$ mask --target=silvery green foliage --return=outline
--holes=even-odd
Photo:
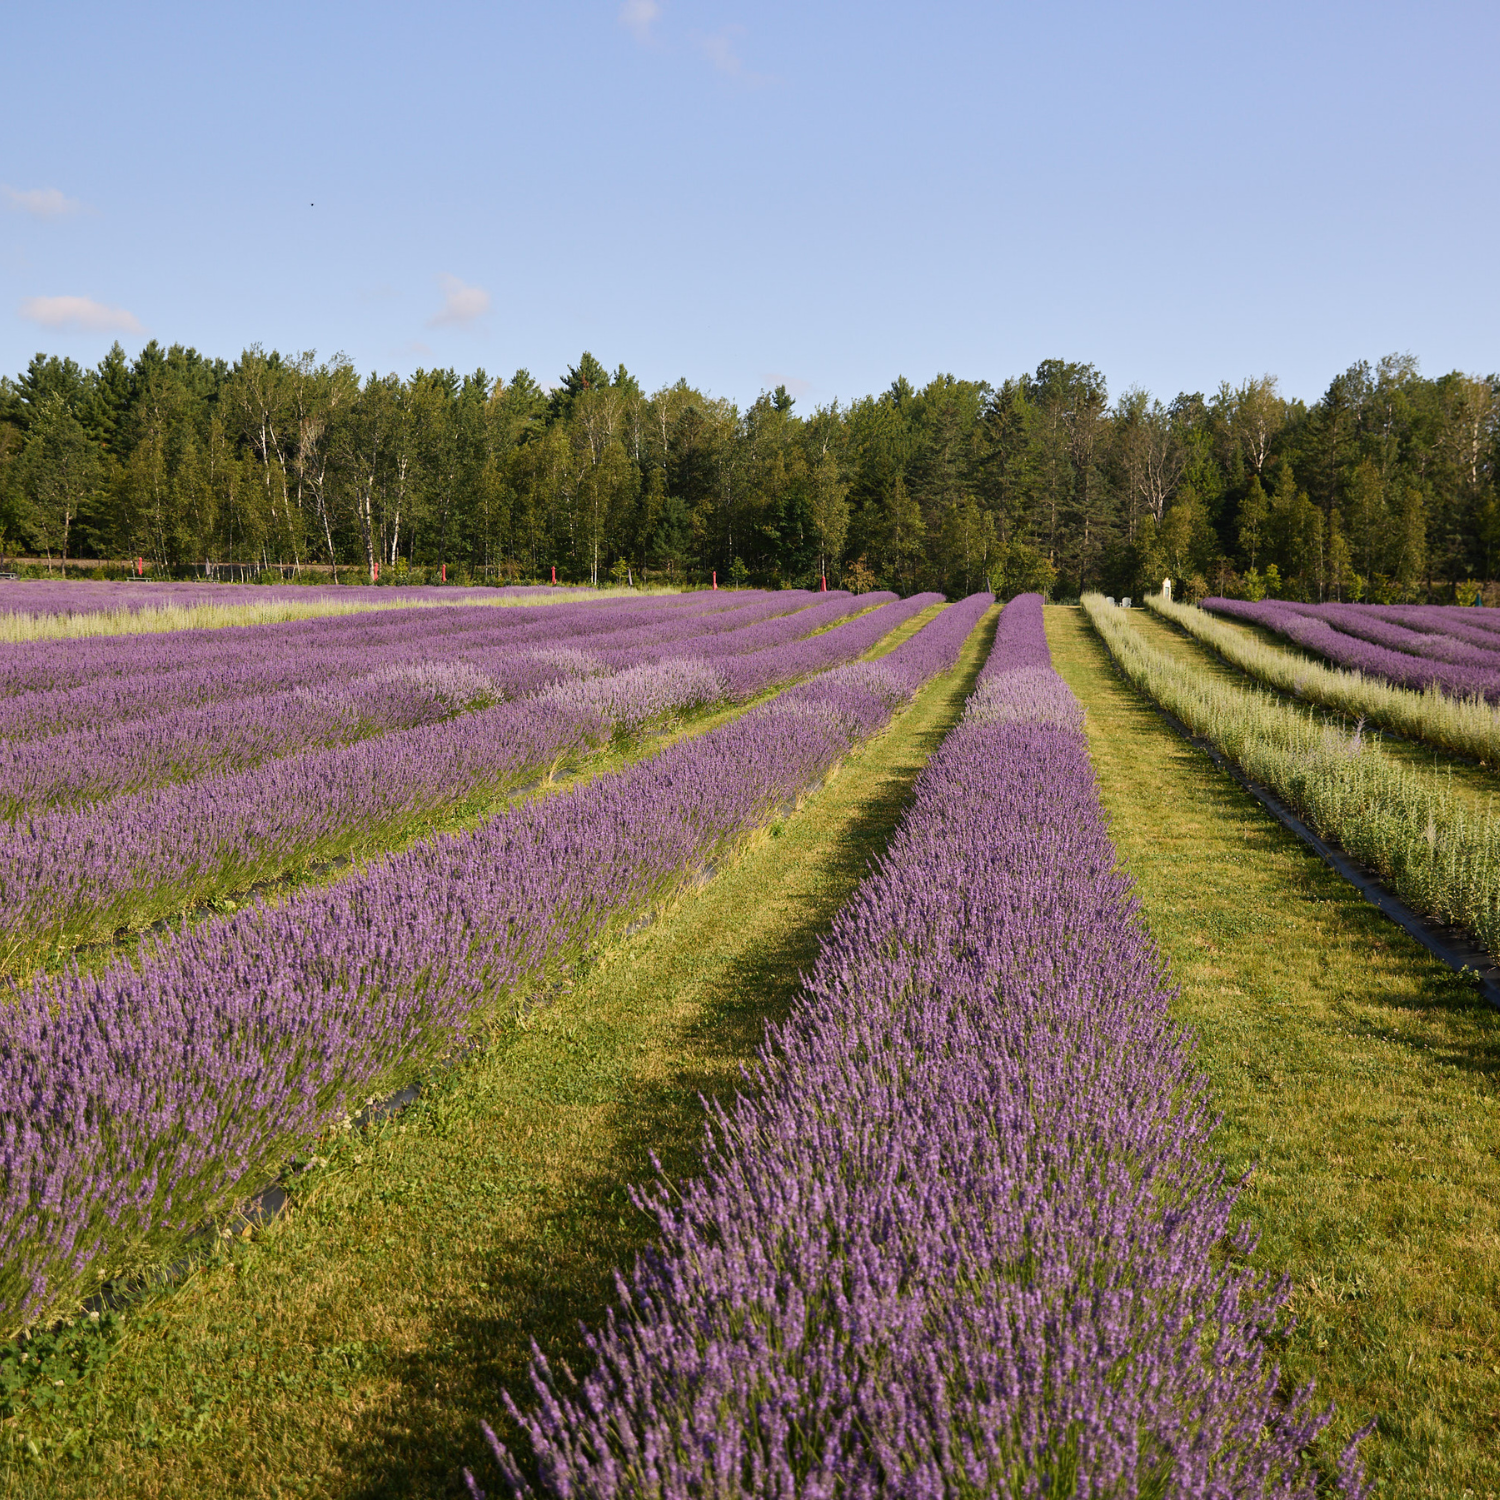
[[[1039,595],[1009,603],[970,710],[919,777],[911,807],[882,862],[836,920],[790,1019],[769,1029],[750,1088],[728,1108],[712,1107],[702,1178],[640,1197],[661,1227],[661,1244],[618,1279],[619,1308],[588,1340],[592,1369],[579,1380],[535,1357],[533,1409],[507,1405],[529,1440],[536,1490],[564,1497],[1105,1496],[1312,1497],[1316,1480],[1302,1454],[1329,1417],[1311,1412],[1309,1391],[1283,1403],[1263,1341],[1281,1323],[1286,1287],[1264,1285],[1242,1268],[1252,1236],[1231,1226],[1235,1193],[1212,1158],[1207,1084],[1168,1008],[1172,994],[1106,830],[1073,697],[1050,669]],[[490,1433],[496,1457],[516,1494],[531,1495],[533,1484]],[[1365,1493],[1351,1445],[1338,1480],[1346,1495]]]
[[[74,971],[35,980],[0,1007],[0,1309],[12,1326],[34,1318],[79,1287],[90,1264],[163,1228],[191,1229],[207,1209],[261,1185],[284,1149],[337,1119],[377,1081],[463,1041],[477,1013],[523,998],[622,918],[663,897],[816,781],[851,747],[878,730],[921,683],[952,664],[991,598],[983,594],[947,610],[881,661],[830,669],[706,734],[680,742],[634,766],[374,863],[336,884],[202,923],[96,975]],[[661,662],[668,680],[701,681],[701,663]]]

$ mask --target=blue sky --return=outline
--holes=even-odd
[[[1495,280],[1500,174],[1500,6],[1489,4],[929,4],[636,0],[527,5],[83,5],[8,8],[0,74],[0,371],[17,372],[39,348],[94,363],[118,336],[132,354],[149,336],[232,358],[247,345],[348,353],[365,372],[439,365],[555,380],[583,349],[631,368],[649,389],[679,377],[742,403],[781,380],[808,406],[946,372],[998,381],[1051,356],[1095,362],[1115,393],[1138,383],[1164,396],[1268,372],[1309,400],[1353,360],[1411,351],[1427,373],[1500,369],[1500,299]]]

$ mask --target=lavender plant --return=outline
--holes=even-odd
[[[241,771],[282,755],[347,744],[398,729],[417,727],[566,681],[694,650],[726,655],[757,650],[821,628],[857,607],[848,596],[815,604],[812,594],[802,594],[803,609],[773,597],[710,615],[654,609],[602,613],[618,628],[600,634],[601,612],[548,611],[525,630],[443,629],[409,629],[379,641],[360,639],[334,653],[326,641],[256,662],[237,662],[230,673],[199,668],[122,681],[109,676],[57,695],[19,695],[0,702],[0,725],[11,729],[61,719],[88,725],[36,739],[0,740],[0,818],[47,806],[74,806],[210,774]],[[267,690],[267,674],[273,674],[279,690]],[[196,706],[180,706],[183,696],[191,694]]]
[[[1310,608],[1277,601],[1252,602],[1214,598],[1203,600],[1204,609],[1262,626],[1337,664],[1418,692],[1434,687],[1459,698],[1478,696],[1492,702],[1500,701],[1500,657],[1488,662],[1477,659],[1460,662],[1432,659],[1352,634]],[[1340,623],[1348,624],[1348,616],[1339,616]],[[1376,621],[1363,629],[1370,634]]]
[[[606,679],[557,685],[531,696],[452,719],[325,750],[316,750],[90,807],[41,813],[12,822],[0,844],[0,965],[15,973],[35,964],[42,955],[148,924],[192,905],[396,838],[447,808],[551,774],[567,756],[590,753],[619,733],[637,733],[647,719],[745,697],[857,656],[938,595],[886,604],[809,640],[753,652],[750,667],[736,668],[735,632],[708,637],[686,655],[640,646],[613,654],[616,663],[639,662],[624,691],[604,686]],[[679,618],[660,627],[664,645],[681,654],[685,622]],[[795,614],[782,623],[782,636],[806,627]]]
[[[812,604],[815,596],[805,593],[760,597],[736,608],[660,599],[647,605],[555,606],[545,611],[466,609],[416,610],[279,626],[236,627],[232,630],[179,632],[168,637],[122,638],[66,645],[36,644],[0,649],[0,737],[35,738],[109,720],[146,719],[180,708],[247,699],[296,687],[354,680],[377,668],[435,660],[464,660],[484,670],[494,654],[568,641],[626,648],[643,638],[650,643],[666,638],[674,621],[684,635],[740,628],[774,614],[792,614]]]
[[[1323,666],[1301,655],[1282,650],[1194,606],[1184,606],[1156,595],[1145,598],[1148,607],[1206,644],[1233,665],[1281,692],[1357,717],[1365,717],[1411,739],[1470,756],[1490,766],[1500,765],[1500,711],[1479,696],[1457,697],[1430,683],[1421,693],[1357,671]]]
[[[702,1178],[639,1197],[661,1226],[661,1244],[618,1279],[619,1308],[587,1341],[593,1367],[579,1379],[535,1356],[533,1408],[506,1403],[531,1448],[531,1474],[486,1430],[509,1488],[526,1496],[1122,1496],[1312,1497],[1319,1480],[1303,1455],[1330,1415],[1312,1411],[1310,1390],[1283,1401],[1265,1341],[1281,1324],[1286,1290],[1243,1269],[1253,1237],[1232,1223],[1235,1194],[1213,1161],[1207,1085],[1170,1010],[1171,991],[1107,834],[1080,730],[1081,710],[1049,668],[1037,595],[1009,603],[969,713],[928,764],[890,850],[834,924],[790,1019],[769,1031],[749,1088],[727,1107],[711,1106]],[[1352,1443],[1335,1480],[1345,1495],[1365,1494]]]
[[[221,584],[114,584],[72,580],[0,584],[0,642],[51,640],[217,628],[429,606],[461,606],[482,602],[491,606],[545,607],[569,600],[599,601],[619,595],[580,588],[372,588],[358,586],[238,587]]]
[[[612,775],[374,863],[334,886],[203,923],[95,976],[74,970],[18,988],[0,1012],[0,1309],[12,1325],[35,1319],[94,1281],[138,1245],[196,1225],[206,1211],[259,1184],[291,1145],[338,1118],[351,1102],[460,1041],[486,1018],[515,1005],[628,916],[661,899],[823,775],[849,748],[879,730],[922,681],[954,664],[965,638],[991,602],[986,594],[950,608],[882,660],[830,669],[722,726]]]

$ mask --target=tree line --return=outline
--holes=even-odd
[[[915,589],[1141,593],[1170,576],[1183,593],[1386,600],[1448,599],[1495,575],[1499,542],[1500,376],[1422,376],[1410,355],[1351,366],[1312,404],[1284,398],[1270,375],[1163,400],[1135,387],[1112,399],[1094,365],[1052,359],[997,386],[943,374],[919,389],[902,377],[880,394],[800,412],[783,386],[741,408],[681,381],[648,394],[622,364],[611,373],[588,352],[549,390],[521,369],[508,381],[447,370],[361,377],[349,360],[248,349],[234,363],[151,342],[132,361],[118,344],[93,369],[40,353],[15,380],[0,379],[0,548],[65,564],[139,555],[159,574],[185,576],[225,562],[255,573],[387,582],[447,575],[451,581],[550,578],[574,582],[654,578],[793,586]]]

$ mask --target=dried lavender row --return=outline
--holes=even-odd
[[[52,948],[103,940],[121,928],[137,928],[195,904],[382,841],[467,798],[492,794],[547,773],[563,759],[604,745],[618,731],[635,732],[647,718],[691,710],[725,699],[732,636],[716,637],[724,657],[713,658],[714,641],[705,642],[699,654],[640,665],[622,686],[605,677],[560,683],[538,694],[452,719],[343,746],[267,762],[244,772],[212,776],[80,810],[64,809],[18,819],[0,841],[0,968],[22,973]],[[858,656],[937,595],[894,602],[807,641],[753,653],[754,667],[735,675],[735,696],[742,697]]]
[[[1469,664],[1458,664],[1426,659],[1349,635],[1323,619],[1279,601],[1253,602],[1213,598],[1202,600],[1202,607],[1212,612],[1272,629],[1296,644],[1321,655],[1336,664],[1419,692],[1433,686],[1456,697],[1478,696],[1492,702],[1500,701],[1500,666],[1492,670]]]
[[[282,1157],[288,1145],[338,1117],[348,1101],[461,1037],[480,1009],[517,998],[620,921],[656,900],[821,777],[850,747],[874,734],[927,676],[953,666],[968,632],[990,601],[985,596],[953,607],[882,661],[831,670],[722,726],[626,770],[381,861],[333,887],[212,921],[96,977],[76,973],[33,983],[0,1009],[0,1307],[12,1325],[33,1318],[85,1284],[88,1267],[166,1227],[189,1228]]]
[[[919,778],[913,804],[881,865],[837,920],[793,1016],[767,1035],[752,1093],[713,1111],[703,1179],[644,1200],[661,1224],[663,1244],[618,1281],[622,1309],[588,1343],[596,1365],[581,1382],[555,1375],[537,1355],[535,1412],[510,1411],[531,1442],[539,1490],[558,1496],[1119,1496],[1313,1496],[1316,1478],[1301,1455],[1328,1418],[1309,1411],[1310,1391],[1283,1406],[1262,1347],[1286,1296],[1222,1261],[1226,1238],[1243,1257],[1250,1240],[1230,1230],[1233,1199],[1210,1155],[1211,1116],[1190,1040],[1171,1020],[1163,967],[1116,861],[1086,755],[1080,706],[1049,667],[1038,595],[1008,605],[970,711]],[[493,1445],[516,1492],[534,1493],[510,1455]],[[1352,1452],[1343,1462],[1344,1493],[1362,1493]]]
[[[335,662],[317,650],[277,663],[277,675],[308,678],[304,686],[112,722],[105,699],[126,695],[131,712],[139,716],[154,694],[107,680],[70,693],[70,711],[94,726],[31,740],[0,742],[0,817],[13,819],[29,809],[78,805],[208,775],[246,770],[267,760],[435,722],[558,683],[642,663],[665,654],[738,654],[790,640],[894,595],[841,596],[812,605],[815,595],[767,596],[713,616],[648,610],[644,626],[633,611],[616,631],[580,633],[577,616],[550,611],[519,640],[513,632],[504,644],[422,636],[402,641],[400,651],[363,649]],[[237,669],[235,692],[253,688],[257,673],[254,667]],[[182,687],[178,680],[157,678],[162,697],[173,703]],[[7,704],[23,712],[29,707],[23,697]]]

